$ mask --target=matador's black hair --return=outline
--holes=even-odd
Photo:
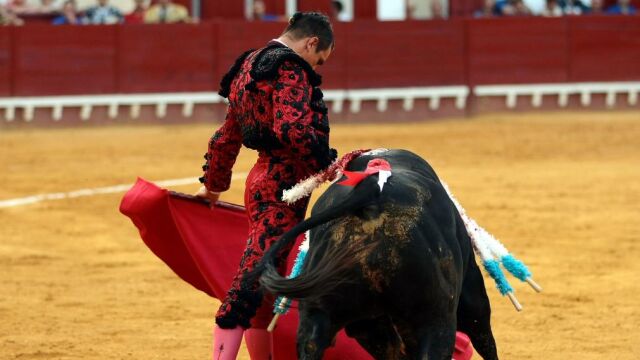
[[[314,12],[296,12],[290,19],[288,25],[282,34],[288,34],[297,39],[316,36],[319,40],[317,50],[322,51],[335,46],[332,26],[328,17],[322,13]]]

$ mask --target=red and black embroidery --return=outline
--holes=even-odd
[[[322,78],[300,57],[291,50],[279,44],[272,44],[263,49],[243,54],[232,67],[221,83],[220,94],[230,101],[224,125],[211,137],[201,180],[209,191],[226,191],[230,185],[231,171],[242,144],[259,152],[259,160],[249,174],[245,191],[245,202],[251,230],[240,268],[226,297],[216,316],[216,321],[223,329],[238,326],[248,328],[262,300],[257,284],[246,281],[244,275],[253,269],[264,253],[280,236],[304,219],[308,198],[291,205],[286,204],[281,200],[282,192],[303,179],[327,167],[336,157],[336,150],[329,148],[329,127],[326,108],[319,87]],[[282,250],[280,265],[284,265],[286,256],[291,249]]]
[[[257,55],[250,71],[251,78],[256,82],[267,80],[275,80],[279,75],[279,68],[286,62],[295,63],[308,74],[309,80],[309,84],[313,87],[317,87],[321,85],[322,81],[322,76],[315,72],[311,66],[291,49],[277,42],[272,42]]]
[[[239,272],[235,276],[230,290],[223,302],[216,315],[216,323],[223,328],[231,328],[238,326],[249,328],[258,308],[261,304],[263,295],[259,292],[258,284],[245,281],[245,275],[253,270],[262,257],[265,251],[287,231],[304,219],[305,214],[309,199],[304,199],[292,205],[287,205],[279,200],[278,190],[263,180],[266,173],[268,173],[269,163],[259,162],[250,172],[247,184],[251,184],[246,190],[245,196],[246,208],[251,230],[245,251],[241,259]],[[285,272],[286,259],[293,245],[279,253],[277,265],[281,273]]]
[[[204,176],[200,179],[210,191],[223,191],[229,188],[231,170],[241,144],[259,151],[263,156],[280,158],[282,163],[296,164],[296,171],[294,183],[321,170],[330,164],[336,157],[336,151],[330,148],[328,143],[329,129],[327,113],[320,89],[313,87],[321,83],[321,77],[311,68],[307,62],[290,49],[275,43],[263,49],[241,55],[221,83],[221,93],[229,97],[229,108],[225,123],[211,139]]]
[[[255,52],[255,49],[250,49],[239,56],[229,70],[223,77],[221,81],[220,86],[219,95],[227,99],[231,91],[231,84],[233,80],[236,76],[246,59],[251,53]]]

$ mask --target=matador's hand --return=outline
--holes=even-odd
[[[195,196],[209,200],[212,206],[217,202],[220,196],[220,193],[207,190],[206,187],[202,186],[199,190],[195,195]]]

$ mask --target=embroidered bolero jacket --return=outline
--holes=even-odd
[[[219,94],[228,99],[229,105],[225,121],[221,128],[217,130],[210,140],[208,150],[205,155],[204,176],[199,179],[208,190],[220,192],[229,189],[232,168],[242,144],[259,152],[259,157],[275,166],[282,165],[287,169],[287,181],[299,181],[327,167],[336,157],[336,150],[329,148],[329,126],[326,108],[320,88],[321,78],[306,61],[289,48],[273,40],[265,48],[248,51],[241,55],[221,81]]]

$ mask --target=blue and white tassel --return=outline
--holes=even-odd
[[[287,278],[294,278],[299,275],[305,260],[309,247],[309,232],[305,232],[305,238],[299,247],[299,250],[295,260],[291,271]],[[286,314],[290,308],[292,300],[288,298],[283,296],[279,296],[276,300],[274,304],[274,312],[275,314],[272,320],[267,329],[270,333],[274,329],[278,319],[281,315]]]
[[[477,222],[468,216],[463,208],[452,194],[446,184],[441,181],[444,188],[460,214],[466,229],[472,241],[473,248],[481,259],[484,267],[487,272],[494,280],[498,289],[502,295],[507,295],[518,312],[523,309],[515,296],[514,291],[509,283],[500,267],[500,263],[508,271],[520,280],[528,283],[535,291],[539,292],[543,289],[532,279],[531,273],[524,263],[517,259],[492,235],[483,228],[477,224]]]

